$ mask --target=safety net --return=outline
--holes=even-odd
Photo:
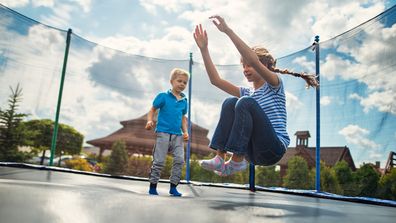
[[[6,7],[0,6],[0,67],[1,151],[1,162],[22,162],[49,165],[52,151],[54,165],[94,172],[147,177],[150,171],[155,135],[153,131],[145,130],[146,116],[156,95],[170,89],[170,73],[173,68],[181,68],[191,73],[191,79],[184,92],[190,103],[190,141],[186,143],[186,164],[183,171],[183,180],[202,182],[248,184],[251,168],[231,176],[221,177],[200,167],[197,160],[214,157],[214,151],[207,148],[218,121],[222,102],[229,96],[209,83],[204,64],[186,51],[186,60],[169,60],[135,55],[106,47],[90,41],[72,32],[47,26],[24,16]],[[396,58],[396,7],[392,7],[374,18],[348,31],[328,40],[321,41],[317,44],[307,43],[307,48],[277,59],[277,68],[314,74],[319,70],[320,88],[307,90],[304,79],[281,74],[285,89],[288,125],[287,129],[290,139],[290,145],[284,156],[276,165],[267,167],[255,166],[254,184],[262,187],[313,190],[318,190],[341,195],[375,197],[386,199],[396,199],[395,191],[391,192],[391,186],[396,180],[393,163],[396,140],[396,76],[395,72]],[[221,76],[238,86],[250,85],[244,77],[242,67],[237,60],[235,64],[216,66]],[[161,177],[166,180],[169,176],[172,162],[171,156],[166,159]],[[55,124],[58,123],[56,144],[52,139]],[[6,115],[11,110],[25,117]],[[318,170],[316,163],[319,150],[321,165]],[[24,155],[16,156],[8,155],[22,151]],[[320,169],[320,181],[315,177]],[[13,124],[7,124],[6,120],[14,120]]]

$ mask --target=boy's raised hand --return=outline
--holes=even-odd
[[[208,18],[213,20],[212,21],[221,32],[225,32],[230,29],[223,18],[222,17],[218,15],[213,15],[215,16],[211,16]]]
[[[196,25],[195,31],[193,35],[194,38],[197,45],[200,49],[206,48],[208,45],[208,37],[205,29],[204,31],[201,24],[198,25]]]

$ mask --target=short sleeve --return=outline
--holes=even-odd
[[[185,102],[186,102],[183,110],[182,111],[182,115],[186,115],[188,110],[188,102],[186,98]]]
[[[279,81],[279,85],[277,86],[273,86],[269,84],[268,85],[270,89],[276,93],[280,91],[278,90],[281,89],[283,85],[283,82],[281,78],[278,74],[276,74],[278,78]]]
[[[159,94],[155,97],[155,98],[153,102],[153,107],[157,109],[163,107],[165,103],[165,93],[161,93]]]
[[[250,96],[250,89],[246,87],[240,87],[240,97],[246,96]]]

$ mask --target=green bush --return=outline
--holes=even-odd
[[[124,174],[128,163],[128,155],[126,151],[126,146],[124,141],[116,141],[112,146],[112,152],[109,158],[105,167],[105,171],[104,172],[109,174],[116,175],[120,175]]]
[[[379,197],[385,199],[396,200],[396,168],[393,168],[390,172],[381,177],[380,182],[379,180],[378,195]]]
[[[309,180],[309,171],[307,163],[303,158],[299,156],[295,156],[288,161],[288,166],[287,170],[286,175],[284,178],[284,186],[288,188],[295,189],[308,189],[310,185]]]
[[[275,170],[276,166],[264,167],[266,166],[257,166],[256,169],[255,180],[256,178],[256,184],[260,186],[271,187],[277,187],[281,186],[281,179],[280,172]]]
[[[355,178],[357,186],[357,196],[374,197],[376,194],[377,189],[380,176],[372,166],[371,164],[365,164],[359,168],[355,173]]]

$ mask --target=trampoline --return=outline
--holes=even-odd
[[[169,183],[161,181],[158,186],[159,196],[152,196],[147,194],[149,182],[144,178],[127,178],[68,172],[55,168],[50,170],[30,167],[12,167],[3,164],[0,168],[0,210],[1,222],[94,222],[140,222],[144,223],[155,222],[187,222],[191,223],[220,222],[349,222],[393,222],[396,217],[396,207],[360,203],[281,193],[262,191],[251,192],[247,189],[236,188],[224,186],[213,186],[196,183],[183,183],[178,186],[179,191],[183,193],[183,197],[171,197],[168,193]]]

